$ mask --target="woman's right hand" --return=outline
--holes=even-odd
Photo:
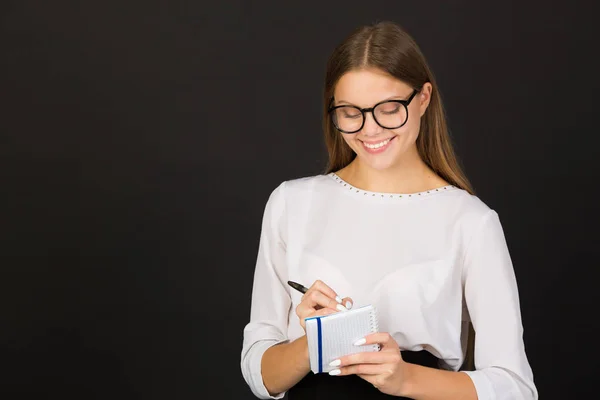
[[[296,313],[299,318],[302,328],[306,333],[305,322],[305,318],[328,315],[340,311],[346,311],[352,307],[352,298],[346,297],[339,302],[335,299],[340,299],[336,293],[328,286],[324,282],[317,280],[310,286],[308,291],[303,295],[301,301],[296,308]]]

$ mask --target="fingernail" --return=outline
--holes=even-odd
[[[356,346],[358,346],[362,345],[366,343],[366,339],[365,338],[361,338],[363,339],[360,339],[353,344]]]
[[[354,304],[350,301],[347,301],[345,305],[347,309],[351,309],[353,305]]]
[[[341,304],[342,304],[342,300],[339,296],[335,296],[337,297],[335,298],[338,303]]]
[[[342,304],[339,304],[335,307],[340,311],[348,311]]]
[[[334,367],[340,366],[341,364],[341,360],[339,359],[337,359],[333,361],[329,364],[329,366]]]
[[[329,375],[336,376],[334,375],[339,375],[341,372],[341,370],[339,369],[335,369],[331,371],[330,370]]]

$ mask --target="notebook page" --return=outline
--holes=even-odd
[[[346,312],[342,312],[319,318],[308,320],[306,324],[310,359],[313,372],[319,372],[319,346],[318,342],[319,330],[319,322],[321,326],[321,350],[322,372],[328,372],[335,368],[327,365],[332,361],[342,356],[367,351],[379,351],[379,345],[372,345],[354,346],[353,343],[367,335],[377,331],[377,317],[376,312],[373,306],[369,305],[357,309]]]

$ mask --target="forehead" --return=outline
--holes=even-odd
[[[362,69],[348,72],[339,79],[334,91],[334,96],[336,103],[345,102],[363,107],[368,107],[384,99],[395,97],[404,97],[410,95],[412,90],[410,86],[403,82],[382,71],[375,69]]]

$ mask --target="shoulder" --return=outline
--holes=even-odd
[[[296,198],[305,196],[320,190],[325,186],[330,185],[331,178],[327,175],[319,174],[321,175],[315,175],[303,177],[282,181],[278,186],[274,188],[271,194],[271,197],[280,198],[284,200],[290,198]]]
[[[323,188],[324,188],[331,184],[332,179],[327,175],[320,174],[281,181],[271,192],[267,203],[267,207],[275,207],[279,209],[284,209],[290,202],[292,203],[301,202],[309,198],[311,198],[314,193],[321,193]]]
[[[459,190],[457,202],[457,214],[455,222],[458,229],[457,233],[461,244],[463,259],[470,253],[471,257],[475,254],[479,254],[485,257],[495,257],[499,254],[505,254],[507,251],[507,242],[501,218],[498,212],[479,197],[471,194],[463,190]]]
[[[498,213],[485,202],[481,198],[466,191],[466,190],[456,188],[450,197],[450,209],[454,213],[455,222],[459,225],[461,229],[468,232],[472,232],[478,229],[484,222],[490,218],[498,218]]]
[[[319,175],[306,176],[285,181],[281,184],[285,186],[287,192],[295,194],[299,194],[303,193],[310,192],[317,190],[324,185],[330,183],[331,179],[328,175],[319,174]]]

